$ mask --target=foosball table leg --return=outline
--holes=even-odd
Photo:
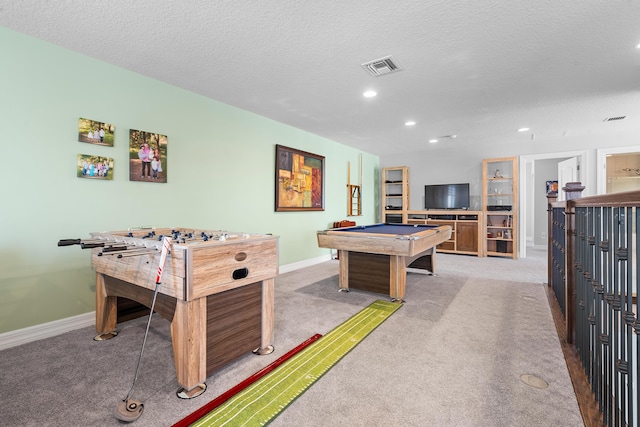
[[[99,334],[93,338],[97,341],[107,340],[117,336],[117,297],[107,295],[104,275],[100,273],[96,273],[96,330]]]
[[[171,332],[177,380],[181,387],[177,393],[178,397],[188,399],[198,396],[206,390],[206,372],[207,320],[206,316],[207,310],[207,299],[204,297],[189,301],[178,300],[171,326]]]
[[[274,304],[275,282],[274,278],[262,280],[262,313],[261,336],[261,346],[253,351],[254,354],[261,355],[271,354],[274,350],[273,344],[274,314]]]

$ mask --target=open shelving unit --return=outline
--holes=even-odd
[[[382,169],[382,219],[384,223],[407,223],[407,212],[409,208],[409,169],[406,165],[399,167],[390,167]]]
[[[497,256],[517,258],[518,208],[518,174],[516,157],[489,159],[483,160],[482,177],[483,189],[482,200],[485,219],[484,234],[484,244],[486,256]]]

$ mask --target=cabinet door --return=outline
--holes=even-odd
[[[478,226],[477,222],[462,222],[458,221],[456,227],[456,249],[459,251],[478,252]]]

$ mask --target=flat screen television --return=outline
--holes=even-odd
[[[470,205],[469,187],[469,183],[460,183],[456,184],[425,185],[424,205],[425,209],[469,209]]]

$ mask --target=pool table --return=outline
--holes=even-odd
[[[405,224],[383,224],[378,224],[330,229],[317,232],[318,245],[322,248],[337,249],[339,254],[339,290],[348,290],[352,288],[387,294],[394,300],[401,302],[404,298],[406,281],[406,268],[419,268],[433,273],[435,264],[435,246],[451,238],[451,227],[446,225],[441,226]]]

